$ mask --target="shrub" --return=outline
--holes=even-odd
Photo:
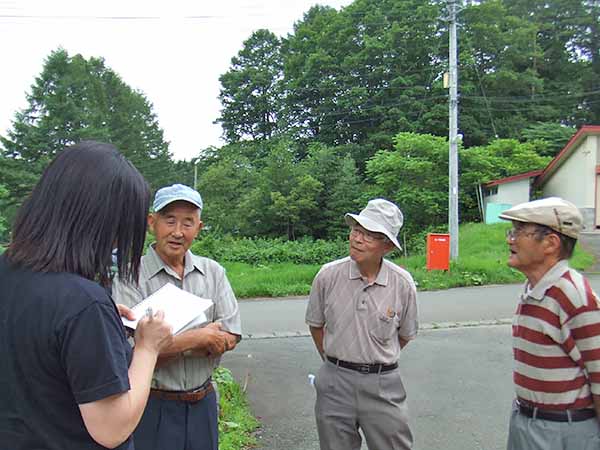
[[[191,249],[193,253],[211,258],[221,262],[236,262],[249,264],[254,266],[283,263],[304,264],[320,264],[348,255],[348,245],[347,240],[339,239],[331,241],[317,240],[306,238],[294,241],[290,241],[279,238],[274,239],[262,238],[234,238],[229,235],[218,235],[217,233],[203,232]]]

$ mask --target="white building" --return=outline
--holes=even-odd
[[[517,204],[529,201],[530,196],[531,186],[536,177],[542,173],[542,169],[492,181],[482,185],[482,198],[484,218],[485,223],[505,222],[497,217],[501,212]]]
[[[533,187],[542,189],[543,197],[558,196],[573,203],[579,208],[583,215],[586,231],[591,231],[600,228],[600,126],[583,126],[570,140],[567,144],[535,180]]]
[[[502,211],[522,202],[530,201],[532,190],[541,190],[541,197],[558,196],[575,204],[580,210],[584,218],[584,224],[586,231],[592,231],[600,228],[600,126],[589,125],[581,128],[549,164],[541,171],[533,171],[489,182],[481,185],[481,203],[483,208],[485,223],[493,223],[498,221],[498,214]]]

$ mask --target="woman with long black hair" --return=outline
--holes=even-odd
[[[129,280],[137,280],[145,235],[150,193],[147,183],[136,169],[112,145],[89,141],[64,149],[50,164],[17,215],[12,232],[12,240],[5,254],[0,257],[0,449],[92,449],[105,448],[134,449],[130,436],[140,419],[148,397],[152,374],[159,351],[171,342],[172,334],[161,313],[141,319],[137,329],[135,351],[129,346],[116,306],[108,294],[111,272],[111,250],[117,248],[119,276]]]

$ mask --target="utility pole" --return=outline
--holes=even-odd
[[[458,79],[457,56],[457,27],[456,23],[457,7],[456,0],[448,0],[449,20],[449,223],[450,245],[450,259],[454,261],[458,259],[459,250],[458,241],[458,143],[457,129],[458,115],[458,102],[457,91]]]

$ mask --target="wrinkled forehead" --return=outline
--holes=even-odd
[[[201,214],[201,209],[192,203],[188,202],[184,200],[179,200],[172,202],[167,205],[156,213],[162,216],[166,216],[176,214],[182,214],[197,215],[199,218]]]
[[[371,235],[376,236],[386,237],[384,233],[369,230],[362,226],[356,222],[351,226],[351,229],[355,229],[359,230],[364,233],[367,234]]]
[[[538,230],[545,227],[543,225],[532,222],[531,222],[512,221],[513,228],[516,230],[530,231],[534,230]]]

